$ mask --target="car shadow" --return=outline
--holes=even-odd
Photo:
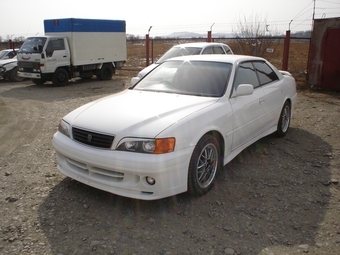
[[[315,237],[325,214],[330,197],[329,183],[330,174],[328,153],[332,153],[332,147],[319,137],[299,128],[292,128],[285,138],[279,138],[271,135],[260,140],[242,152],[221,171],[213,188],[209,193],[201,197],[193,197],[186,193],[163,199],[152,201],[145,201],[125,198],[95,189],[65,177],[49,194],[40,206],[38,212],[41,230],[45,233],[53,254],[86,254],[95,251],[99,254],[170,254],[198,254],[224,254],[225,248],[230,248],[239,254],[258,254],[265,249],[277,246],[290,247],[301,244],[315,245]]]
[[[5,85],[11,85],[11,88],[0,93],[0,96],[4,97],[20,99],[26,99],[47,102],[65,101],[67,100],[80,98],[94,97],[92,96],[101,97],[110,94],[116,93],[127,88],[129,86],[130,82],[127,77],[114,77],[110,80],[106,81],[102,81],[94,78],[90,79],[73,79],[65,86],[55,86],[50,82],[40,85],[36,85],[30,80],[18,83],[0,82],[0,86]]]

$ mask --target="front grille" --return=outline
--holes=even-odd
[[[22,61],[18,61],[17,64],[20,69],[20,71],[29,72],[33,72],[34,69],[37,70],[41,67],[39,67],[39,62],[32,62]]]
[[[107,149],[111,148],[112,143],[114,139],[114,136],[107,135],[77,128],[72,128],[73,138],[75,140],[81,143],[91,146],[99,148],[103,148]]]

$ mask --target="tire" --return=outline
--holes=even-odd
[[[289,102],[287,101],[286,101],[282,109],[279,119],[276,133],[278,137],[284,137],[287,133],[289,129],[291,118],[291,106]]]
[[[221,163],[220,146],[218,140],[214,137],[210,135],[204,135],[200,140],[196,146],[191,157],[189,165],[188,174],[188,192],[193,195],[200,196],[205,194],[212,188],[215,181],[216,174],[221,168]]]
[[[68,84],[69,78],[68,72],[64,69],[62,68],[58,68],[60,69],[57,69],[55,73],[54,73],[52,77],[52,81],[53,85],[58,86],[64,86]]]
[[[9,77],[10,81],[15,82],[19,82],[24,80],[25,78],[19,76],[18,74],[17,67],[14,67],[10,72]]]
[[[112,79],[112,76],[114,72],[114,70],[112,66],[113,65],[106,64],[105,63],[99,71],[99,79],[104,80],[108,80]]]
[[[42,85],[47,81],[44,79],[32,79],[32,82],[37,85]]]

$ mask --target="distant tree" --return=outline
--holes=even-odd
[[[279,41],[272,38],[276,33],[269,25],[266,18],[262,18],[259,14],[248,18],[244,17],[237,23],[236,29],[233,29],[238,45],[237,49],[233,49],[234,53],[263,57],[267,57],[270,53],[269,54],[268,49],[276,50],[279,44]]]
[[[142,38],[140,36],[131,34],[127,34],[126,36],[127,40],[139,40]]]
[[[18,36],[20,37],[16,37],[12,40],[15,42],[21,42],[25,41],[25,37],[23,36]]]

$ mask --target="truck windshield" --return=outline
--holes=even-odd
[[[46,37],[28,37],[20,48],[19,53],[41,53],[45,43],[47,39]]]

